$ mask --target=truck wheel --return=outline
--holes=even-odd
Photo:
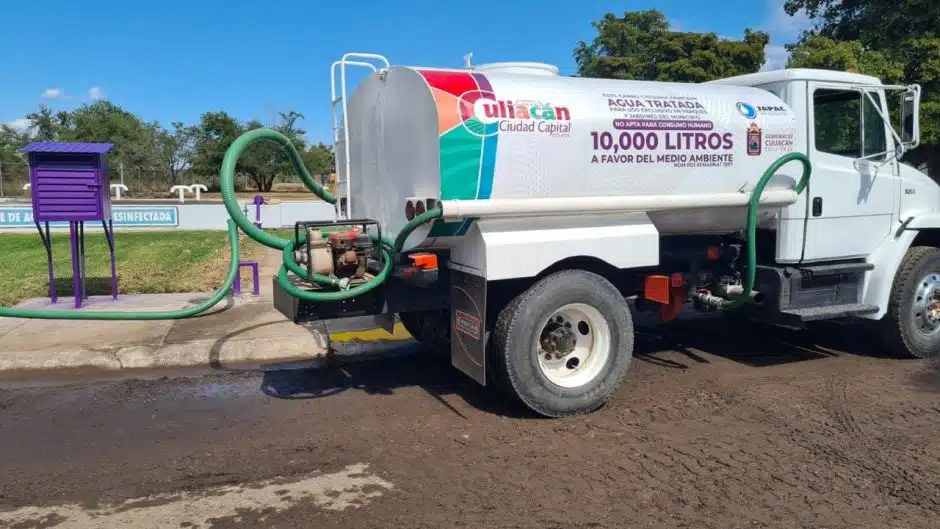
[[[450,342],[449,311],[444,310],[440,311],[422,311],[399,313],[399,319],[404,327],[415,340],[432,350],[436,355],[449,356],[451,348]]]
[[[908,250],[896,274],[890,296],[887,313],[881,322],[884,344],[891,353],[899,357],[918,358],[931,358],[940,356],[940,249],[929,247],[915,247]]]
[[[501,311],[491,336],[500,385],[514,393],[528,408],[544,416],[559,417],[589,412],[601,407],[610,397],[631,364],[634,341],[633,320],[628,303],[616,288],[602,276],[580,270],[565,270],[545,277],[520,295]]]

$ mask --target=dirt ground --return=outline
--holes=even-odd
[[[537,419],[453,371],[446,363],[420,356],[312,372],[230,373],[145,379],[64,382],[0,381],[0,520],[17,527],[67,527],[74,513],[132,500],[121,512],[145,509],[194,495],[207,502],[224,486],[261,487],[260,480],[322,475],[354,464],[370,470],[383,485],[342,510],[309,499],[242,507],[227,514],[216,508],[186,510],[186,521],[169,527],[468,528],[546,528],[651,527],[678,528],[937,528],[940,521],[940,364],[880,357],[867,337],[851,328],[827,326],[811,334],[755,328],[742,334],[713,321],[680,323],[676,329],[641,336],[632,369],[611,404],[590,415],[560,420]]]

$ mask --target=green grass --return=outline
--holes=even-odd
[[[116,232],[115,253],[119,293],[165,293],[203,291],[211,292],[222,285],[229,262],[228,234],[224,231],[175,231],[171,232]],[[46,254],[37,231],[29,234],[0,234],[0,306],[9,306],[28,298],[48,296],[48,276]],[[110,293],[110,268],[108,248],[102,232],[85,232],[85,242],[87,287],[89,295],[105,295]],[[68,235],[53,233],[53,258],[57,294],[61,297],[72,296],[72,282],[71,255]],[[264,248],[242,234],[240,242],[241,259],[258,259],[263,253]]]

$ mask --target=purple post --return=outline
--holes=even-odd
[[[39,222],[34,220],[47,254],[47,262],[49,281],[49,290],[51,301],[53,304],[57,302],[57,297],[54,280],[54,276],[51,241],[50,231],[48,222],[45,223],[45,233],[43,230]]]
[[[50,285],[50,297],[56,302],[51,251],[49,222],[68,222],[72,254],[73,286],[76,298],[76,308],[80,308],[82,301],[87,298],[85,268],[84,221],[102,221],[111,226],[112,216],[110,199],[107,154],[114,145],[107,143],[80,143],[32,142],[19,150],[28,153],[33,214],[37,227],[44,222],[46,226],[45,235],[39,230],[47,251]],[[112,262],[112,293],[116,300],[116,271],[114,263],[113,230],[106,228]]]
[[[112,296],[113,300],[117,300],[117,281],[114,244],[113,222],[109,220],[107,222],[102,221],[103,228],[105,232],[106,238],[109,248],[110,256]]]
[[[256,207],[256,220],[254,224],[257,228],[261,229],[261,214],[260,216],[261,209],[261,205],[265,204],[265,200],[263,196],[259,195],[256,195],[253,200]]]
[[[255,261],[240,261],[236,272],[236,276],[233,288],[236,295],[241,295],[241,282],[240,269],[243,267],[248,267],[252,269],[252,278],[253,282],[252,291],[253,296],[260,296],[259,279],[259,264]]]
[[[69,222],[69,229],[71,252],[72,259],[73,287],[73,291],[75,299],[75,308],[81,308],[81,302],[80,273],[79,266],[78,243],[75,222]]]

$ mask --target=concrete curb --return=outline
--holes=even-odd
[[[88,350],[62,351],[5,352],[0,355],[0,372],[61,370],[87,368],[107,370],[205,366],[220,366],[253,362],[313,360],[326,357],[329,350],[325,344],[316,344],[312,337],[278,339],[276,347],[272,347],[271,339],[254,339],[221,341],[212,339],[161,345],[142,345]]]
[[[330,345],[318,343],[323,337],[305,337],[277,339],[275,347],[270,338],[217,340],[211,339],[159,345],[146,345],[67,351],[43,351],[5,352],[0,355],[0,373],[65,371],[87,369],[105,371],[164,368],[242,366],[255,363],[260,370],[310,368],[320,367],[337,358],[343,362],[413,354],[416,349],[415,342],[410,339],[371,340],[367,341],[352,339]]]

